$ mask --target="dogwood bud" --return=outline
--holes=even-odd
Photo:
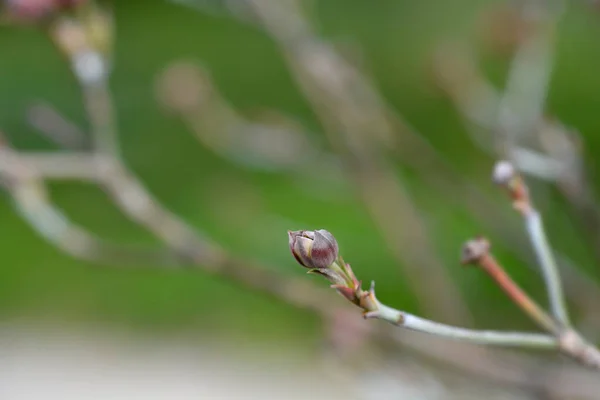
[[[339,250],[337,242],[331,233],[325,230],[321,229],[322,230],[310,231],[303,230],[299,231],[288,231],[290,250],[298,262],[304,267],[314,269],[323,269],[328,267],[334,263],[337,259]]]

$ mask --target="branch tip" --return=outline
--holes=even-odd
[[[494,183],[501,185],[507,185],[511,180],[517,176],[516,170],[512,163],[506,160],[502,160],[497,162],[494,168],[492,176]]]
[[[462,249],[461,256],[461,263],[464,265],[473,265],[478,264],[482,257],[488,254],[491,246],[489,241],[483,237],[478,237],[470,240],[465,243]]]

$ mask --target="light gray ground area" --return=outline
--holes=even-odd
[[[252,344],[248,344],[248,351],[239,351],[239,344],[232,352],[232,346],[199,340],[192,343],[183,339],[169,336],[141,339],[133,334],[107,332],[101,329],[62,327],[52,328],[20,324],[0,327],[0,400],[152,400],[247,399],[268,400],[272,399],[311,400],[361,399],[370,400],[405,399],[417,400],[466,399],[480,399],[484,391],[487,400],[531,398],[517,392],[480,387],[467,379],[461,379],[449,384],[426,368],[413,362],[400,363],[395,371],[387,367],[380,370],[363,371],[356,376],[346,372],[345,367],[333,359],[306,363],[306,355],[252,348]]]

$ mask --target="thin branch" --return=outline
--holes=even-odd
[[[63,116],[50,105],[42,101],[38,101],[29,107],[27,114],[27,119],[30,124],[42,134],[60,146],[67,149],[80,150],[89,147],[89,141],[84,132],[74,123]]]
[[[96,181],[99,179],[98,158],[89,153],[53,152],[18,152],[18,158],[20,163],[28,168],[35,170],[37,175],[47,179],[60,180],[73,180]],[[0,158],[0,172],[9,172],[14,170],[15,166],[11,164],[12,160],[6,157]]]
[[[0,149],[0,175],[13,199],[16,210],[39,234],[62,251],[76,258],[100,264],[121,265],[133,264],[138,265],[152,264],[173,266],[186,261],[169,250],[130,247],[104,241],[88,231],[70,221],[68,217],[51,202],[38,165],[34,165],[30,163],[31,158],[22,158],[19,154],[8,147],[4,138],[4,143]],[[64,171],[70,176],[70,172]]]
[[[508,76],[505,90],[499,101],[497,112],[498,116],[495,129],[499,143],[499,149],[505,151],[508,157],[512,159],[512,152],[525,137],[533,135],[537,123],[541,118],[548,90],[553,62],[553,41],[557,23],[563,8],[559,1],[554,5],[549,2],[526,1],[519,5],[523,18],[530,19],[535,28],[521,43],[513,59]]]
[[[332,176],[341,180],[341,173],[332,160],[336,158],[331,154],[327,154],[313,141],[309,139],[310,135],[297,121],[269,110],[268,118],[250,120],[239,113],[220,92],[208,69],[200,64],[190,61],[181,60],[171,63],[160,75],[156,81],[157,96],[164,108],[180,117],[202,145],[221,156],[241,165],[254,169],[283,171],[296,174],[300,173],[314,177]]]
[[[497,110],[501,107],[502,95],[482,74],[478,69],[473,55],[463,46],[456,44],[445,44],[439,48],[434,57],[433,65],[436,82],[450,99],[469,125],[467,130],[473,142],[489,154],[496,156],[504,154],[504,149],[494,145],[506,141],[506,135],[498,132],[498,123],[496,119]],[[576,156],[576,150],[568,138],[572,136],[567,128],[558,122],[535,112],[538,118],[526,128],[530,141],[523,138],[511,148],[510,158],[520,170],[527,174],[538,178],[557,182],[566,195],[566,179],[573,180],[574,175],[579,181],[581,173],[573,160]],[[505,102],[503,110],[503,121],[518,121],[520,117]],[[559,158],[557,151],[551,152],[546,149],[550,137],[560,138],[561,152]],[[528,148],[537,141],[540,149]],[[523,109],[526,119],[533,118]]]
[[[377,298],[375,292],[375,281],[371,283],[369,290],[363,290],[350,265],[345,262],[339,253],[339,247],[335,238],[331,233],[325,230],[310,231],[302,230],[300,231],[288,231],[289,245],[292,254],[298,263],[309,270],[309,272],[324,277],[332,283],[331,287],[349,301],[362,309],[364,318],[377,318],[388,322],[394,325],[412,330],[455,340],[459,340],[471,343],[504,346],[551,348],[557,348],[558,343],[553,336],[536,334],[489,331],[479,331],[433,322],[393,308],[383,304]]]
[[[114,109],[107,80],[103,79],[96,82],[88,82],[79,78],[79,82],[82,89],[84,101],[86,108],[95,149],[100,154],[119,158],[120,148],[114,121]]]
[[[531,243],[534,249],[543,275],[552,313],[557,320],[566,327],[570,325],[564,293],[562,287],[562,283],[557,264],[555,260],[544,230],[539,212],[534,208],[529,194],[529,190],[525,182],[512,165],[506,161],[502,161],[496,164],[494,171],[494,180],[505,187],[508,191],[513,200],[513,206],[524,218]]]
[[[560,351],[583,365],[600,371],[600,351],[593,345],[587,342],[580,334],[570,327],[554,320],[525,293],[508,275],[501,266],[489,252],[489,242],[482,238],[467,241],[463,249],[463,263],[476,265],[485,270],[513,301],[535,321],[556,338]]]
[[[543,329],[556,335],[560,332],[561,328],[552,318],[513,281],[489,251],[490,246],[488,241],[483,238],[477,238],[466,243],[463,249],[462,264],[473,264],[482,268],[507,295],[520,308]]]
[[[365,314],[365,318],[375,318],[383,320],[397,326],[418,332],[424,333],[437,336],[448,339],[462,341],[473,344],[506,347],[518,347],[548,349],[558,349],[558,342],[553,336],[545,334],[483,330],[473,330],[439,323],[410,314],[379,303],[377,311],[369,312]]]
[[[76,18],[65,16],[57,19],[50,27],[50,34],[56,45],[67,58],[69,62],[73,73],[83,93],[83,99],[92,132],[92,139],[97,152],[103,155],[119,156],[120,152],[116,128],[113,122],[114,109],[110,97],[108,78],[110,74],[110,41],[113,35],[113,25],[106,12],[92,3]],[[94,24],[95,33],[90,33],[89,24]]]
[[[570,325],[567,309],[566,301],[564,296],[560,274],[543,226],[541,215],[537,210],[530,208],[524,216],[529,237],[538,259],[539,264],[545,272],[543,275],[545,279],[545,285],[548,291],[548,296],[550,300],[550,306],[553,314],[559,321],[567,326]]]

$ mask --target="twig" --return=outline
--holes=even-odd
[[[524,137],[530,136],[534,133],[536,124],[541,118],[549,85],[549,81],[553,64],[553,37],[555,26],[563,10],[559,1],[554,5],[557,9],[553,11],[551,2],[524,1],[521,7],[524,18],[532,19],[536,27],[531,33],[520,45],[513,59],[508,76],[505,90],[498,104],[498,117],[495,130],[498,136],[501,151],[505,151],[508,157],[512,159],[512,152]]]
[[[34,156],[22,157],[16,152],[9,148],[4,137],[3,144],[0,148],[0,175],[13,199],[17,210],[30,225],[43,237],[64,252],[76,258],[100,264],[121,265],[134,264],[139,265],[154,264],[175,265],[186,261],[169,250],[137,248],[118,245],[114,243],[107,242],[70,221],[64,213],[51,203],[42,177],[45,173],[40,170],[40,164],[31,163]],[[60,177],[55,169],[51,174],[54,178],[75,178],[88,179],[86,169],[79,170],[80,175],[63,166],[59,169],[67,175]],[[50,164],[57,167],[58,163],[54,162]],[[42,167],[49,164],[42,163]]]
[[[339,253],[339,247],[333,235],[326,230],[308,231],[288,231],[290,249],[295,259],[311,273],[323,276],[332,283],[332,287],[346,299],[362,309],[364,318],[375,318],[383,320],[397,326],[450,339],[465,341],[470,343],[503,346],[551,348],[557,348],[558,342],[553,336],[537,334],[472,330],[434,322],[390,307],[380,302],[375,295],[375,282],[371,283],[369,290],[363,290],[350,265],[345,262]]]
[[[525,117],[519,115],[510,107],[497,89],[485,79],[477,68],[472,54],[458,44],[445,44],[439,48],[434,57],[433,65],[435,77],[438,84],[451,100],[469,125],[468,131],[473,142],[488,153],[497,156],[505,154],[507,134],[498,131],[500,126],[496,119],[496,113],[504,100],[502,124],[509,124],[524,118],[529,120],[527,109],[520,111]],[[566,178],[581,174],[578,170],[573,172],[574,146],[570,146],[568,158],[563,147],[561,157],[543,149],[532,149],[524,146],[533,144],[536,140],[543,146],[545,136],[559,136],[563,145],[569,136],[568,129],[556,121],[544,117],[536,111],[538,119],[528,123],[528,128],[522,130],[527,131],[529,140],[524,137],[517,143],[513,143],[510,150],[511,161],[523,172],[544,180],[557,181],[563,190]],[[506,143],[498,149],[497,142]]]
[[[525,333],[467,329],[439,323],[410,314],[385,305],[375,298],[374,285],[374,281],[369,291],[373,297],[376,304],[375,311],[366,311],[365,318],[377,318],[398,326],[414,331],[438,336],[443,338],[462,341],[474,344],[510,347],[518,347],[552,349],[558,349],[558,343],[554,337],[546,334]]]
[[[308,132],[297,122],[272,112],[275,117],[268,121],[250,120],[242,115],[223,97],[207,69],[197,63],[181,60],[170,64],[158,78],[156,84],[157,97],[165,108],[180,117],[203,145],[219,155],[246,167],[270,171],[274,170],[297,174],[300,170],[305,174],[319,177],[331,175],[339,179],[342,172],[331,161],[336,157],[326,153],[310,140]]]
[[[22,165],[26,165],[28,169],[35,170],[36,175],[47,179],[60,180],[73,180],[96,181],[100,178],[98,158],[91,154],[87,153],[65,152],[18,152],[18,161]],[[14,160],[8,157],[2,157],[0,160],[0,172],[7,172],[9,173],[15,169]],[[17,153],[13,151],[15,158]]]
[[[530,240],[535,250],[545,283],[552,313],[557,320],[567,328],[570,324],[568,316],[566,302],[564,296],[560,274],[545,233],[539,212],[534,208],[529,195],[529,191],[525,182],[512,165],[506,161],[501,161],[497,163],[493,173],[494,181],[504,186],[508,191],[513,200],[513,206],[523,217],[525,221]]]
[[[517,305],[533,320],[543,329],[554,334],[558,334],[560,330],[560,326],[534,301],[515,283],[498,263],[496,259],[489,253],[490,244],[484,237],[467,242],[463,248],[462,258],[461,262],[464,264],[473,264],[481,267],[508,296]]]
[[[477,265],[486,271],[490,276],[507,294],[513,301],[517,305],[543,328],[554,336],[558,342],[560,351],[585,366],[600,370],[600,350],[586,341],[573,329],[553,319],[526,294],[506,273],[502,267],[489,252],[489,242],[482,238],[467,241],[463,249],[462,263]]]
[[[30,124],[45,136],[63,148],[78,150],[89,147],[88,139],[83,131],[77,125],[70,121],[60,114],[50,105],[44,102],[38,101],[29,107],[27,114],[27,119]]]

